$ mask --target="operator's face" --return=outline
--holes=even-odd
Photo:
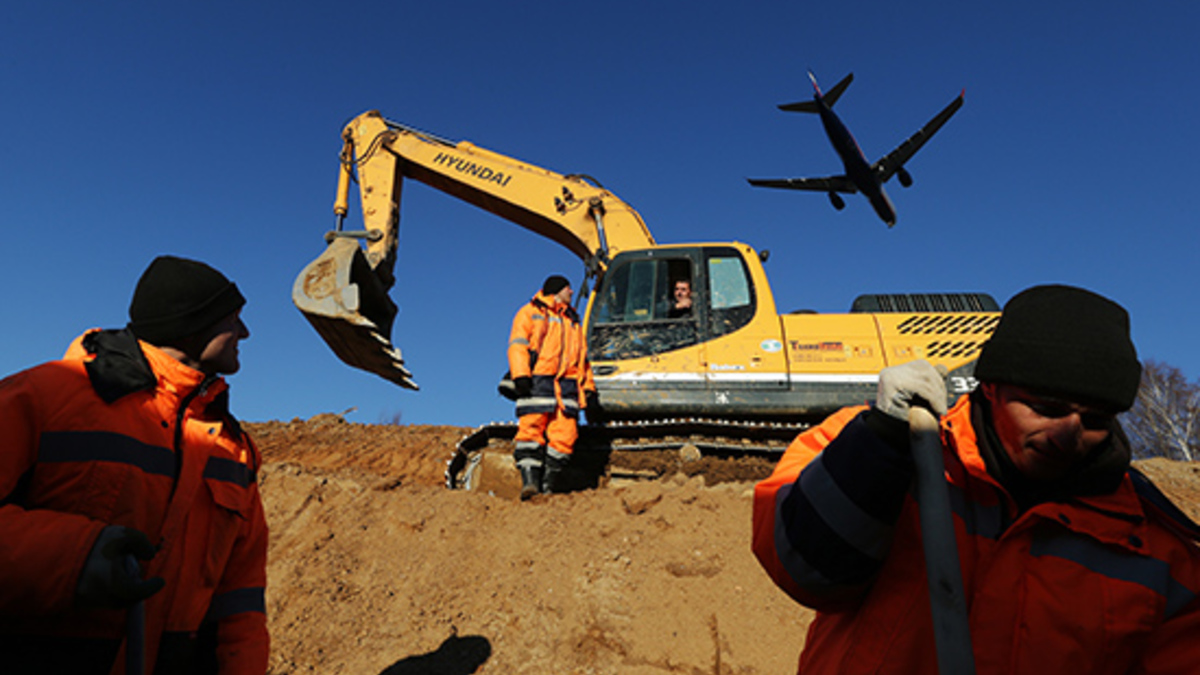
[[[240,340],[248,338],[250,334],[247,327],[240,318],[240,310],[237,310],[216,323],[201,336],[204,346],[199,357],[199,370],[208,373],[227,374],[235,374],[240,368],[238,344]]]
[[[1015,385],[982,383],[983,391],[991,403],[994,427],[1006,453],[1018,470],[1032,480],[1049,481],[1062,477],[1094,449],[1108,439],[1115,415],[1108,411],[1037,393]]]
[[[673,293],[675,301],[679,305],[690,303],[691,291],[690,282],[686,281],[677,281],[675,284]]]
[[[573,297],[573,290],[569,285],[563,287],[554,297],[559,302],[566,305],[570,304]]]

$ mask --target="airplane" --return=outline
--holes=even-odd
[[[845,174],[819,178],[747,179],[752,186],[827,192],[834,208],[841,211],[846,205],[839,193],[854,194],[859,191],[866,197],[878,215],[890,228],[896,223],[896,209],[882,186],[895,174],[903,188],[911,186],[913,178],[903,166],[950,118],[964,104],[965,90],[922,128],[885,156],[873,164],[869,163],[852,135],[831,108],[854,78],[852,72],[823,95],[814,76],[810,70],[808,74],[815,92],[812,100],[779,105],[780,110],[819,114],[826,134],[843,163]]]

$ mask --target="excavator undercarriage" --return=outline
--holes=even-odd
[[[709,484],[735,480],[744,481],[764,478],[792,439],[810,425],[804,422],[737,421],[702,418],[610,421],[580,425],[580,436],[568,467],[568,483],[574,490],[595,487],[617,480],[657,479],[669,474],[704,475]],[[493,422],[479,427],[459,441],[445,471],[446,487],[451,488],[503,492],[515,488],[511,443],[518,427],[513,422]]]

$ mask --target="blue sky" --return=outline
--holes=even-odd
[[[253,335],[242,347],[243,370],[233,378],[234,411],[251,422],[347,411],[349,421],[473,425],[512,417],[511,405],[494,393],[512,315],[551,272],[581,279],[580,262],[555,244],[420,184],[405,187],[395,299],[401,310],[393,334],[423,390],[412,393],[338,362],[289,300],[293,279],[323,248],[322,234],[331,227],[341,127],[364,110],[565,173],[588,173],[638,210],[660,243],[739,240],[772,252],[767,269],[779,308],[845,312],[859,293],[981,290],[1003,302],[1030,284],[1054,282],[1084,285],[1127,306],[1140,353],[1200,377],[1195,259],[1200,242],[1192,195],[1200,173],[1193,66],[1200,61],[1200,5],[1186,0],[1130,2],[867,2],[851,10],[837,3],[613,2],[71,2],[7,3],[0,13],[0,203],[4,204],[5,262],[1,267],[0,376],[55,357],[85,328],[123,326],[133,284],[154,255],[171,254],[207,260],[236,281],[250,301],[243,313]],[[908,166],[916,182],[909,190],[889,183],[900,221],[889,231],[860,197],[836,213],[823,195],[750,188],[744,177],[835,174],[841,168],[814,117],[779,112],[774,106],[809,96],[808,68],[828,87],[852,70],[856,78],[837,108],[872,160],[888,151],[966,88],[966,105]]]

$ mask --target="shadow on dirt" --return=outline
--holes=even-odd
[[[489,639],[481,636],[464,636],[451,635],[434,652],[404,658],[382,671],[379,675],[472,675],[491,657],[492,649]]]

